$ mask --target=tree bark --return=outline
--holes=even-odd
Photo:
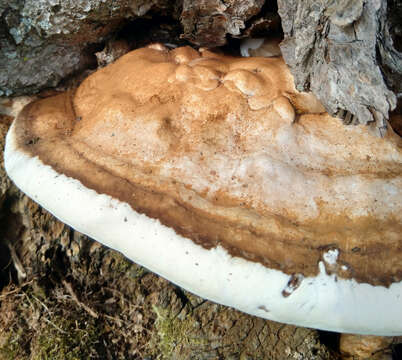
[[[373,0],[317,2],[313,0],[306,1],[298,0],[285,1],[279,0],[278,7],[285,38],[281,47],[283,55],[295,78],[296,87],[302,91],[312,91],[320,100],[330,114],[342,117],[346,123],[365,124],[374,121],[381,134],[386,129],[390,111],[396,109],[397,97],[401,97],[402,56],[400,45],[401,41],[397,14],[401,15],[402,3],[398,1],[383,1]]]

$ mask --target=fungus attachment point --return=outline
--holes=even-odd
[[[198,295],[268,319],[305,326],[342,332],[383,335],[402,334],[402,154],[402,139],[390,131],[382,138],[374,137],[365,126],[345,127],[340,120],[329,116],[312,95],[300,93],[294,88],[292,76],[281,58],[234,58],[189,48],[168,49],[152,46],[131,52],[88,77],[76,91],[31,103],[22,110],[8,133],[5,154],[6,170],[18,187],[67,224],[124,254],[129,258]]]

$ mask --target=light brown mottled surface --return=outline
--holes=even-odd
[[[370,283],[387,285],[402,280],[402,139],[391,131],[384,139],[373,136],[367,126],[344,127],[340,121],[329,116],[313,96],[295,91],[292,78],[282,58],[235,58],[219,56],[207,51],[200,53],[188,47],[169,51],[155,47],[133,51],[87,78],[76,92],[42,100],[26,107],[16,122],[20,145],[28,152],[35,154],[58,171],[77,178],[86,186],[128,202],[135,210],[159,219],[183,235],[206,247],[221,244],[233,254],[246,257],[287,273],[317,274],[317,264],[327,250],[339,249],[337,263],[327,269],[342,277]]]

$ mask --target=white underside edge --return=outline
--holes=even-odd
[[[290,276],[280,271],[269,269],[260,264],[229,255],[222,247],[207,250],[188,239],[176,234],[174,230],[163,225],[158,221],[136,212],[127,204],[87,188],[78,181],[55,172],[52,168],[44,164],[37,158],[32,158],[17,149],[12,125],[6,139],[5,164],[7,173],[20,189],[63,222],[83,233],[120,252],[133,261],[144,266],[180,286],[204,298],[233,307],[247,313],[271,320],[302,326],[341,332],[382,335],[402,335],[402,282],[392,284],[389,288],[361,283],[351,280],[335,279],[334,275],[328,276],[325,271],[325,262],[319,263],[319,276],[305,278],[289,297],[283,297],[282,292],[287,286]]]

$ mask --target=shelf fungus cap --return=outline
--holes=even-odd
[[[239,58],[217,55],[207,50],[200,52],[187,47],[170,50],[154,46],[133,51],[88,77],[77,90],[31,103],[22,110],[8,133],[5,154],[6,171],[19,188],[65,223],[124,254],[129,258],[196,294],[254,315],[277,321],[340,332],[383,335],[402,335],[402,139],[391,130],[384,138],[375,137],[366,126],[344,127],[340,121],[328,115],[313,95],[295,91],[291,74],[281,58]]]

